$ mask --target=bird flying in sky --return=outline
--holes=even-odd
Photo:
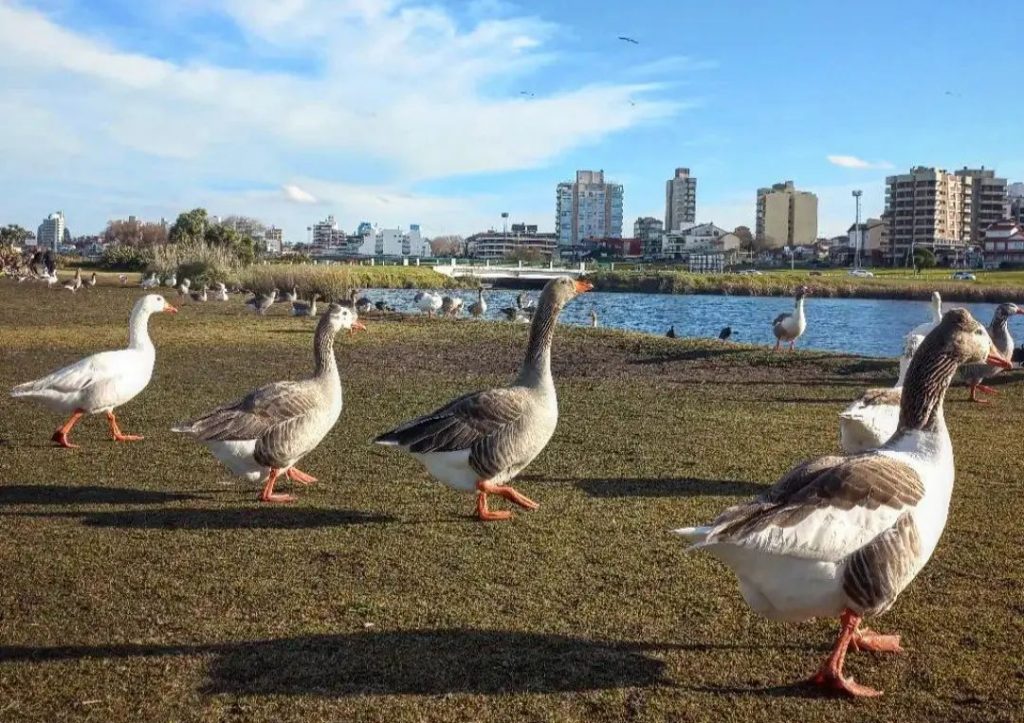
[[[639,45],[638,41],[630,37],[624,36],[618,36],[619,40],[623,41],[637,45]]]

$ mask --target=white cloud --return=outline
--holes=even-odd
[[[40,148],[37,119],[66,130],[55,143],[75,151],[64,165],[64,174],[105,178],[111,192],[159,204],[189,197],[220,184],[277,189],[282,178],[320,177],[357,186],[361,177],[383,178],[396,188],[413,188],[421,180],[542,167],[570,151],[603,141],[609,135],[680,112],[686,101],[660,99],[664,86],[657,82],[627,84],[604,80],[525,98],[517,94],[525,79],[559,57],[550,44],[560,29],[503,5],[500,16],[483,17],[467,26],[439,6],[386,0],[222,0],[219,10],[236,24],[254,48],[270,48],[282,57],[300,60],[301,70],[244,70],[244,64],[220,65],[197,58],[154,57],[120,49],[106,36],[89,36],[38,11],[0,1],[0,107],[16,102],[20,113],[5,116],[3,147]],[[7,177],[32,179],[39,165],[15,156]],[[305,204],[284,188],[281,198]]]
[[[302,204],[314,204],[318,202],[317,197],[297,185],[291,184],[286,184],[282,186],[282,190],[286,199],[292,202]]]
[[[852,155],[829,155],[825,157],[831,164],[845,168],[854,169],[889,169],[893,168],[893,164],[886,161],[871,162]]]

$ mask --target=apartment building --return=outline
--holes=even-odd
[[[604,171],[579,170],[576,174],[576,181],[559,183],[556,190],[556,232],[560,249],[569,249],[580,245],[583,240],[590,238],[621,238],[623,221],[623,185],[605,182]]]
[[[1006,218],[1008,194],[1007,179],[996,177],[994,169],[970,169],[965,167],[955,172],[956,176],[962,179],[971,178],[971,183],[964,186],[964,192],[970,191],[970,209],[971,215],[968,241],[972,244],[980,244],[983,240],[985,228]]]
[[[797,190],[791,180],[757,190],[755,237],[763,249],[811,244],[816,240],[818,232],[818,200],[816,194]]]
[[[696,218],[696,201],[697,177],[691,176],[689,168],[676,168],[674,177],[666,182],[666,207],[664,229],[669,232],[677,230],[683,226],[694,223]]]
[[[971,239],[973,190],[974,179],[972,175],[958,175],[941,169],[919,166],[911,169],[909,173],[891,176],[886,179],[885,207],[889,223],[890,257],[898,261],[906,258],[913,248],[921,246],[937,252],[960,253]]]

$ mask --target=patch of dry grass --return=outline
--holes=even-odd
[[[59,420],[39,408],[3,397],[0,425],[0,720],[567,720],[1009,720],[1024,705],[1024,577],[1020,563],[1019,412],[1023,388],[1010,375],[990,408],[967,404],[963,388],[951,391],[947,411],[957,453],[958,481],[948,528],[931,564],[875,628],[904,633],[908,654],[897,658],[852,653],[847,664],[858,680],[886,690],[884,699],[861,704],[821,697],[791,683],[812,673],[835,634],[830,620],[792,626],[765,622],[744,608],[731,574],[707,556],[687,553],[667,529],[708,519],[725,506],[760,491],[798,459],[836,449],[836,412],[865,386],[891,381],[896,364],[807,352],[772,357],[762,349],[569,327],[558,330],[554,360],[562,416],[555,439],[517,485],[542,506],[505,524],[482,525],[469,518],[472,500],[431,481],[408,457],[367,444],[375,434],[460,392],[507,379],[518,365],[527,329],[509,324],[366,318],[368,331],[336,342],[347,402],[338,426],[303,466],[321,480],[289,507],[259,506],[255,488],[234,482],[198,444],[168,431],[171,424],[264,382],[305,373],[310,366],[312,323],[273,311],[262,320],[231,304],[186,305],[178,316],[154,316],[151,327],[158,352],[154,383],[119,413],[125,430],[148,437],[135,445],[114,445],[99,418],[86,419],[74,433],[81,450],[54,450],[46,441]],[[103,287],[74,296],[2,282],[0,292],[0,387],[6,388],[90,353],[122,344],[134,291]]]

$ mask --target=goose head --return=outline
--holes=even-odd
[[[798,301],[803,300],[806,296],[810,294],[810,289],[806,285],[802,285],[796,289],[795,299]]]
[[[140,298],[136,305],[135,310],[150,314],[165,312],[170,313],[177,313],[177,308],[167,302],[162,295],[154,294],[149,294]]]
[[[577,296],[593,289],[593,284],[585,279],[575,280],[567,276],[561,276],[553,279],[546,284],[541,294],[539,305],[550,304],[559,310]]]
[[[995,314],[996,319],[1004,320],[1014,315],[1024,315],[1024,309],[1012,303],[1003,303],[996,307]]]
[[[978,363],[983,362],[1005,369],[1011,368],[1010,361],[1001,356],[992,345],[990,337],[984,326],[973,318],[966,309],[953,309],[944,315],[941,323],[926,337],[925,342],[930,342],[935,336],[939,347],[939,353],[953,359],[959,364]],[[923,342],[922,347],[928,346]]]
[[[330,328],[336,333],[341,330],[346,330],[351,334],[358,330],[365,330],[366,328],[358,319],[356,312],[350,307],[332,303],[325,313],[325,319]]]

